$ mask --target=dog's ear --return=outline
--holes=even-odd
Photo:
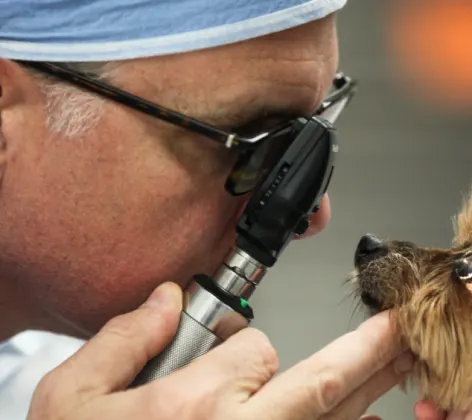
[[[454,235],[453,246],[460,248],[466,246],[472,245],[472,188],[467,196],[464,200],[461,208],[457,215],[453,218],[454,224]]]

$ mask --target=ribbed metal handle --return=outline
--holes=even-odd
[[[171,343],[158,355],[149,361],[130,386],[132,388],[166,376],[186,366],[196,359],[202,356],[240,330],[248,326],[253,317],[252,310],[244,299],[239,297],[241,293],[250,297],[253,286],[251,282],[241,277],[229,267],[225,265],[218,272],[216,276],[218,283],[211,277],[204,275],[196,275],[184,292],[183,301],[183,309],[178,329]],[[233,262],[232,266],[245,268],[247,264],[247,258],[240,258],[240,261]],[[252,264],[257,272],[263,271],[256,265]],[[258,274],[255,279],[259,278],[262,274]]]
[[[136,378],[131,387],[138,386],[167,375],[187,365],[195,359],[203,355],[223,341],[184,311],[182,314],[179,328],[173,340],[162,353],[148,362],[145,367]]]

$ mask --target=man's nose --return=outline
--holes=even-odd
[[[358,243],[355,254],[355,264],[358,265],[378,255],[385,250],[385,246],[381,240],[374,235],[370,234],[365,234],[367,235],[363,235]]]

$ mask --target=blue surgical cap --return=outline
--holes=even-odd
[[[45,61],[96,61],[130,59],[184,52],[223,45],[269,34],[322,18],[342,8],[348,0],[128,0],[0,0],[0,58]]]

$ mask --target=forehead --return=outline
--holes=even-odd
[[[333,17],[329,17],[294,29],[232,45],[177,55],[166,56],[125,62],[122,67],[124,77],[119,81],[127,90],[152,101],[211,123],[234,115],[235,119],[240,120],[267,109],[271,112],[276,109],[291,110],[293,114],[307,114],[316,108],[329,88],[337,66],[337,50]]]

